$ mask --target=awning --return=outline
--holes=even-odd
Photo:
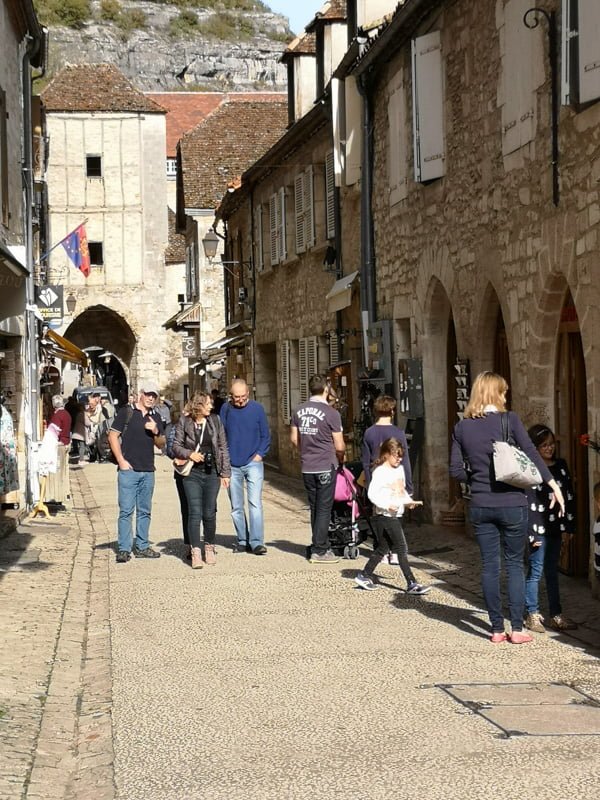
[[[349,306],[352,300],[352,285],[359,273],[356,271],[336,281],[331,289],[326,296],[328,313],[339,311]]]
[[[199,328],[202,316],[202,305],[198,302],[178,312],[162,324],[164,328],[174,330]]]
[[[46,340],[51,344],[43,344],[45,352],[66,361],[86,367],[88,363],[88,356],[74,344],[51,329],[48,329],[45,334]]]
[[[251,336],[251,332],[246,332],[242,334],[234,336],[227,337],[217,340],[203,348],[206,352],[218,350],[227,350],[245,342],[246,338]]]
[[[25,248],[21,246],[8,247],[0,242],[0,321],[24,313],[26,304],[26,279],[29,273],[24,263],[25,259]]]

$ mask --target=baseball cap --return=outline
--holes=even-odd
[[[149,380],[141,382],[139,389],[141,393],[149,394],[154,393],[157,397],[161,394],[157,384],[153,381]]]

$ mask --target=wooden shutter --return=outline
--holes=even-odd
[[[596,0],[578,0],[578,82],[579,86],[578,99],[581,104],[600,98],[600,2]]]
[[[303,338],[299,340],[299,347],[298,351],[299,361],[298,365],[299,369],[299,390],[300,402],[306,401],[309,397],[309,391],[308,384],[309,380],[308,367],[308,339]]]
[[[305,216],[304,212],[305,206],[305,175],[302,173],[295,177],[294,184],[295,212],[295,250],[298,255],[306,251],[305,224]]]
[[[315,335],[307,338],[307,369],[308,379],[319,372],[318,363],[318,339]]]
[[[277,193],[270,197],[269,204],[269,223],[270,245],[270,253],[271,265],[275,265],[279,263],[279,248],[278,225],[278,216],[279,218],[278,208],[279,202]]]
[[[403,71],[399,71],[391,83],[388,104],[388,130],[389,134],[388,149],[388,172],[390,205],[393,205],[407,197],[408,188],[406,164],[407,160],[406,147],[406,111],[405,88],[403,77]]]
[[[0,205],[0,219],[5,226],[8,226],[9,220],[9,192],[8,169],[8,152],[7,129],[7,117],[6,94],[0,87]]]
[[[255,249],[254,258],[255,267],[257,271],[262,271],[264,267],[263,236],[263,231],[262,226],[263,222],[262,205],[258,205],[255,209],[254,214],[254,245]]]
[[[289,425],[291,421],[291,398],[290,375],[290,340],[283,340],[280,345],[280,364],[281,386],[281,397],[280,395],[282,417],[284,424]]]
[[[304,181],[304,219],[305,243],[307,249],[314,246],[315,242],[314,198],[314,182],[313,167],[309,166],[305,172]]]
[[[280,263],[287,259],[286,224],[285,188],[280,188],[278,195],[279,201],[277,205],[278,227],[278,258]]]
[[[335,332],[329,332],[329,361],[330,365],[337,364],[340,360],[340,346],[338,334]]]
[[[443,79],[443,70],[440,34],[439,30],[413,40],[413,76],[415,151],[415,180],[422,182],[442,177],[445,173],[444,112]]]
[[[332,151],[326,154],[325,163],[325,177],[326,199],[326,239],[335,239],[335,185],[334,162],[334,153]]]

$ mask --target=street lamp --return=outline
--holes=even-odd
[[[219,235],[211,228],[206,233],[202,241],[204,251],[206,258],[210,261],[216,257],[219,244]]]
[[[69,315],[72,315],[75,310],[77,301],[76,295],[70,293],[66,299],[66,305]]]

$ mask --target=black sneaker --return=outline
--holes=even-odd
[[[237,543],[233,545],[232,549],[233,553],[250,553],[252,552],[252,548],[250,546],[246,544],[242,545],[242,544]]]
[[[267,548],[263,545],[257,545],[252,551],[254,555],[266,555],[267,553]]]
[[[142,550],[138,548],[134,548],[133,553],[136,558],[159,558],[162,554],[160,552],[150,547]]]
[[[117,552],[116,561],[118,563],[125,563],[129,561],[131,557],[131,553],[129,551],[121,550]]]
[[[419,595],[423,595],[429,592],[431,588],[430,586],[426,586],[416,583],[410,583],[406,590],[406,594]]]

